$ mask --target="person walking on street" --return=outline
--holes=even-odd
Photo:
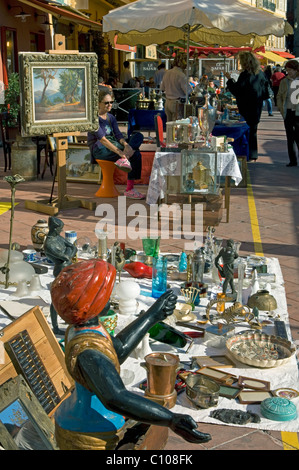
[[[123,64],[124,68],[120,76],[120,81],[123,85],[123,88],[129,88],[131,87],[132,75],[130,69],[130,65],[129,61],[125,61]]]
[[[159,89],[162,82],[164,75],[166,71],[165,67],[165,63],[163,61],[157,68],[156,72],[155,72],[154,77],[155,87]]]
[[[251,52],[243,51],[239,55],[239,59],[242,70],[237,81],[231,78],[230,74],[226,71],[225,76],[228,78],[227,85],[228,90],[236,97],[237,105],[239,109],[239,113],[242,115],[249,127],[249,160],[254,161],[258,160],[257,130],[261,115],[264,101],[269,97],[267,81],[265,76],[261,70],[259,62]]]
[[[264,71],[264,74],[268,82],[269,92],[269,98],[265,100],[264,104],[265,103],[266,104],[268,113],[269,116],[273,116],[272,98],[271,97],[270,95],[273,95],[273,92],[271,84],[271,77],[272,73],[271,70],[271,66],[267,66]]]
[[[276,66],[276,67],[273,74],[272,73],[271,80],[272,88],[274,95],[274,103],[276,107],[277,105],[277,99],[276,99],[279,88],[280,83],[281,81],[285,76],[285,75],[282,71],[280,66]]]
[[[290,60],[286,63],[285,68],[287,73],[286,77],[281,80],[277,96],[277,106],[284,119],[284,124],[286,132],[289,163],[285,166],[290,167],[298,166],[297,165],[296,145],[299,153],[299,73],[299,62],[296,60]]]
[[[186,63],[184,59],[176,56],[173,68],[165,72],[161,85],[161,90],[165,92],[166,97],[165,108],[165,112],[167,117],[167,121],[174,121],[183,118],[183,103],[185,102],[186,94],[191,94],[192,90],[190,85],[187,82],[187,78],[184,72],[185,66],[186,68]]]

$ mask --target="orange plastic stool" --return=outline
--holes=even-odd
[[[102,179],[101,186],[95,194],[95,196],[99,197],[108,198],[116,197],[120,195],[114,184],[113,176],[116,167],[114,163],[115,162],[100,160],[96,160],[101,168],[102,174]]]

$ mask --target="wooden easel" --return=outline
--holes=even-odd
[[[60,210],[65,209],[82,207],[91,210],[95,210],[96,206],[96,202],[81,199],[77,199],[73,196],[67,195],[66,170],[66,152],[68,148],[68,136],[73,136],[80,135],[80,132],[76,132],[70,133],[66,132],[64,133],[54,133],[52,137],[56,138],[57,160],[57,173],[58,197],[47,201],[48,200],[36,201],[37,202],[26,200],[25,204],[26,209],[33,210],[37,212],[41,212],[52,216],[58,214]],[[58,49],[48,51],[49,54],[79,54],[79,51],[70,51]]]

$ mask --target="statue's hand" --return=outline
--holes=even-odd
[[[173,418],[170,427],[175,433],[182,437],[187,441],[193,443],[200,443],[207,442],[211,439],[211,435],[207,433],[203,433],[197,430],[197,425],[191,416],[180,414],[173,414]]]
[[[150,308],[150,309],[146,312],[151,314],[150,315],[155,317],[156,321],[161,321],[173,313],[173,311],[175,308],[177,300],[177,296],[174,294],[172,290],[168,290],[168,291],[160,296],[157,300]]]

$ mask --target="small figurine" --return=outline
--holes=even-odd
[[[118,279],[120,282],[120,278],[121,272],[126,262],[125,256],[123,251],[121,248],[120,243],[116,241],[113,246],[112,251],[111,258],[113,258],[113,263],[112,263],[115,267],[119,275],[119,279]]]
[[[115,292],[119,299],[119,314],[126,315],[130,316],[135,314],[137,309],[137,301],[136,299],[140,293],[140,287],[138,283],[134,281],[122,281],[115,287]]]
[[[256,320],[258,320],[259,316],[259,310],[255,305],[252,310],[252,312]]]
[[[51,216],[48,221],[49,231],[44,243],[44,252],[47,257],[54,262],[53,274],[56,278],[63,268],[72,264],[72,260],[76,254],[77,250],[77,246],[69,242],[63,237],[60,234],[65,224],[58,218]],[[58,328],[57,315],[52,303],[50,309],[51,320],[54,334],[65,334],[61,329]]]
[[[82,261],[65,268],[54,281],[51,289],[52,301],[58,314],[70,325],[65,336],[65,359],[68,371],[75,381],[75,391],[61,403],[55,414],[55,434],[58,447],[62,450],[99,449],[110,450],[114,449],[124,434],[125,417],[136,421],[168,427],[189,442],[200,443],[209,441],[211,436],[197,430],[197,425],[191,416],[175,413],[155,402],[126,389],[120,377],[120,366],[140,343],[150,329],[173,313],[178,298],[171,290],[162,295],[147,311],[143,311],[116,336],[111,336],[99,321],[99,315],[103,316],[115,282],[116,272],[115,267],[101,259]]]
[[[234,295],[235,297],[237,293],[235,289],[234,282],[234,260],[238,258],[238,254],[234,249],[234,242],[232,239],[228,239],[225,247],[223,247],[218,254],[215,259],[215,265],[219,271],[221,276],[225,278],[223,285],[223,293],[226,294],[227,289],[228,285],[230,285],[233,297]],[[221,257],[224,265],[222,267],[219,263]]]

